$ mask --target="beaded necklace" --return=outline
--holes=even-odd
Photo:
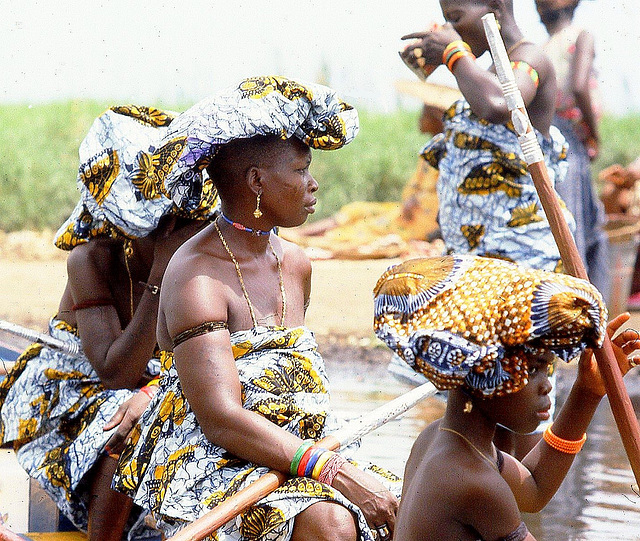
[[[255,236],[265,236],[270,234],[270,231],[266,231],[258,229],[249,228],[237,222],[232,221],[231,219],[226,216],[221,212],[220,215],[226,222],[234,227],[239,230],[247,232]]]
[[[214,221],[214,225],[223,246],[230,257],[235,267],[242,291],[248,306],[254,328],[258,326],[257,320],[255,314],[254,308],[250,300],[243,278],[239,264],[233,253],[227,243],[218,225],[217,221]],[[286,310],[286,296],[280,259],[277,255],[273,247],[270,238],[268,242],[271,250],[276,260],[277,264],[282,301],[282,309],[281,326],[284,326]]]

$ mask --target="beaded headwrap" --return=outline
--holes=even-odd
[[[528,382],[527,357],[547,350],[568,362],[589,346],[599,347],[604,339],[607,311],[600,293],[589,282],[566,275],[525,268],[503,260],[464,255],[437,258],[414,259],[392,267],[381,276],[374,290],[375,302],[374,329],[377,335],[413,369],[425,375],[441,390],[463,386],[473,394],[484,396],[497,396],[518,391]]]
[[[161,217],[169,213],[195,218],[202,218],[212,214],[216,201],[216,195],[211,180],[200,177],[192,187],[188,201],[180,209],[159,190],[162,168],[160,143],[177,113],[147,107],[129,105],[112,107],[95,120],[79,148],[80,163],[77,181],[82,196],[71,215],[56,234],[55,245],[60,248],[68,250],[101,234],[131,238],[145,237],[156,228]]]
[[[183,199],[190,196],[194,181],[206,167],[222,145],[236,139],[264,135],[275,134],[284,139],[295,136],[312,148],[326,150],[338,149],[353,140],[358,131],[358,116],[355,109],[337,97],[334,91],[322,85],[303,84],[281,77],[266,76],[246,79],[236,86],[205,99],[178,116],[172,124],[163,141],[163,147],[171,150],[167,154],[171,159],[166,161],[166,172],[162,190],[179,205],[183,207]]]

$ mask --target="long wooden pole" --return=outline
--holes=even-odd
[[[512,122],[514,126],[536,189],[566,269],[571,275],[588,280],[588,276],[548,175],[543,156],[515,79],[508,55],[498,29],[494,15],[491,13],[484,16],[482,20],[498,77],[502,87],[504,96],[512,116]],[[603,346],[594,352],[605,386],[613,414],[633,472],[637,483],[640,485],[640,430],[636,416],[615,358],[610,339],[606,334]]]
[[[281,486],[290,476],[275,470],[271,470],[258,479],[229,498],[181,530],[166,541],[200,541],[226,523]],[[343,428],[319,441],[319,445],[334,451],[346,446],[406,411],[424,399],[435,394],[436,388],[429,382],[408,392],[364,415],[350,422]]]

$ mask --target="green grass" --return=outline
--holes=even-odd
[[[69,101],[35,106],[17,105],[0,105],[0,230],[9,231],[24,229],[56,229],[68,216],[78,200],[76,177],[78,162],[78,146],[95,118],[111,104],[88,101]],[[397,200],[405,183],[414,171],[418,154],[428,137],[418,131],[417,122],[419,111],[402,111],[386,114],[360,110],[361,132],[352,144],[336,152],[314,152],[311,170],[320,184],[318,212],[312,218],[317,219],[331,214],[352,200]],[[640,114],[622,118],[604,117],[601,127],[602,141],[601,155],[594,164],[594,179],[601,169],[613,163],[626,164],[640,155]],[[172,110],[184,110],[185,106],[169,106]]]

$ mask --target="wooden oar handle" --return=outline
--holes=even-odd
[[[181,530],[167,541],[199,541],[219,528],[227,522],[245,511],[257,502],[281,486],[290,477],[275,470],[270,471],[209,511]],[[335,433],[327,436],[320,440],[316,445],[335,451],[349,444],[408,410],[420,401],[436,393],[436,389],[434,385],[428,382],[400,396],[364,415],[352,421],[353,427],[346,426]]]
[[[512,113],[512,121],[520,142],[534,184],[567,272],[574,276],[588,280],[587,273],[549,178],[545,163],[523,101],[515,80],[508,56],[494,17],[491,13],[484,16],[482,20],[498,77],[503,89],[508,108]],[[640,486],[640,428],[617,363],[610,339],[606,334],[603,346],[594,352],[607,392],[611,408],[636,481]]]

